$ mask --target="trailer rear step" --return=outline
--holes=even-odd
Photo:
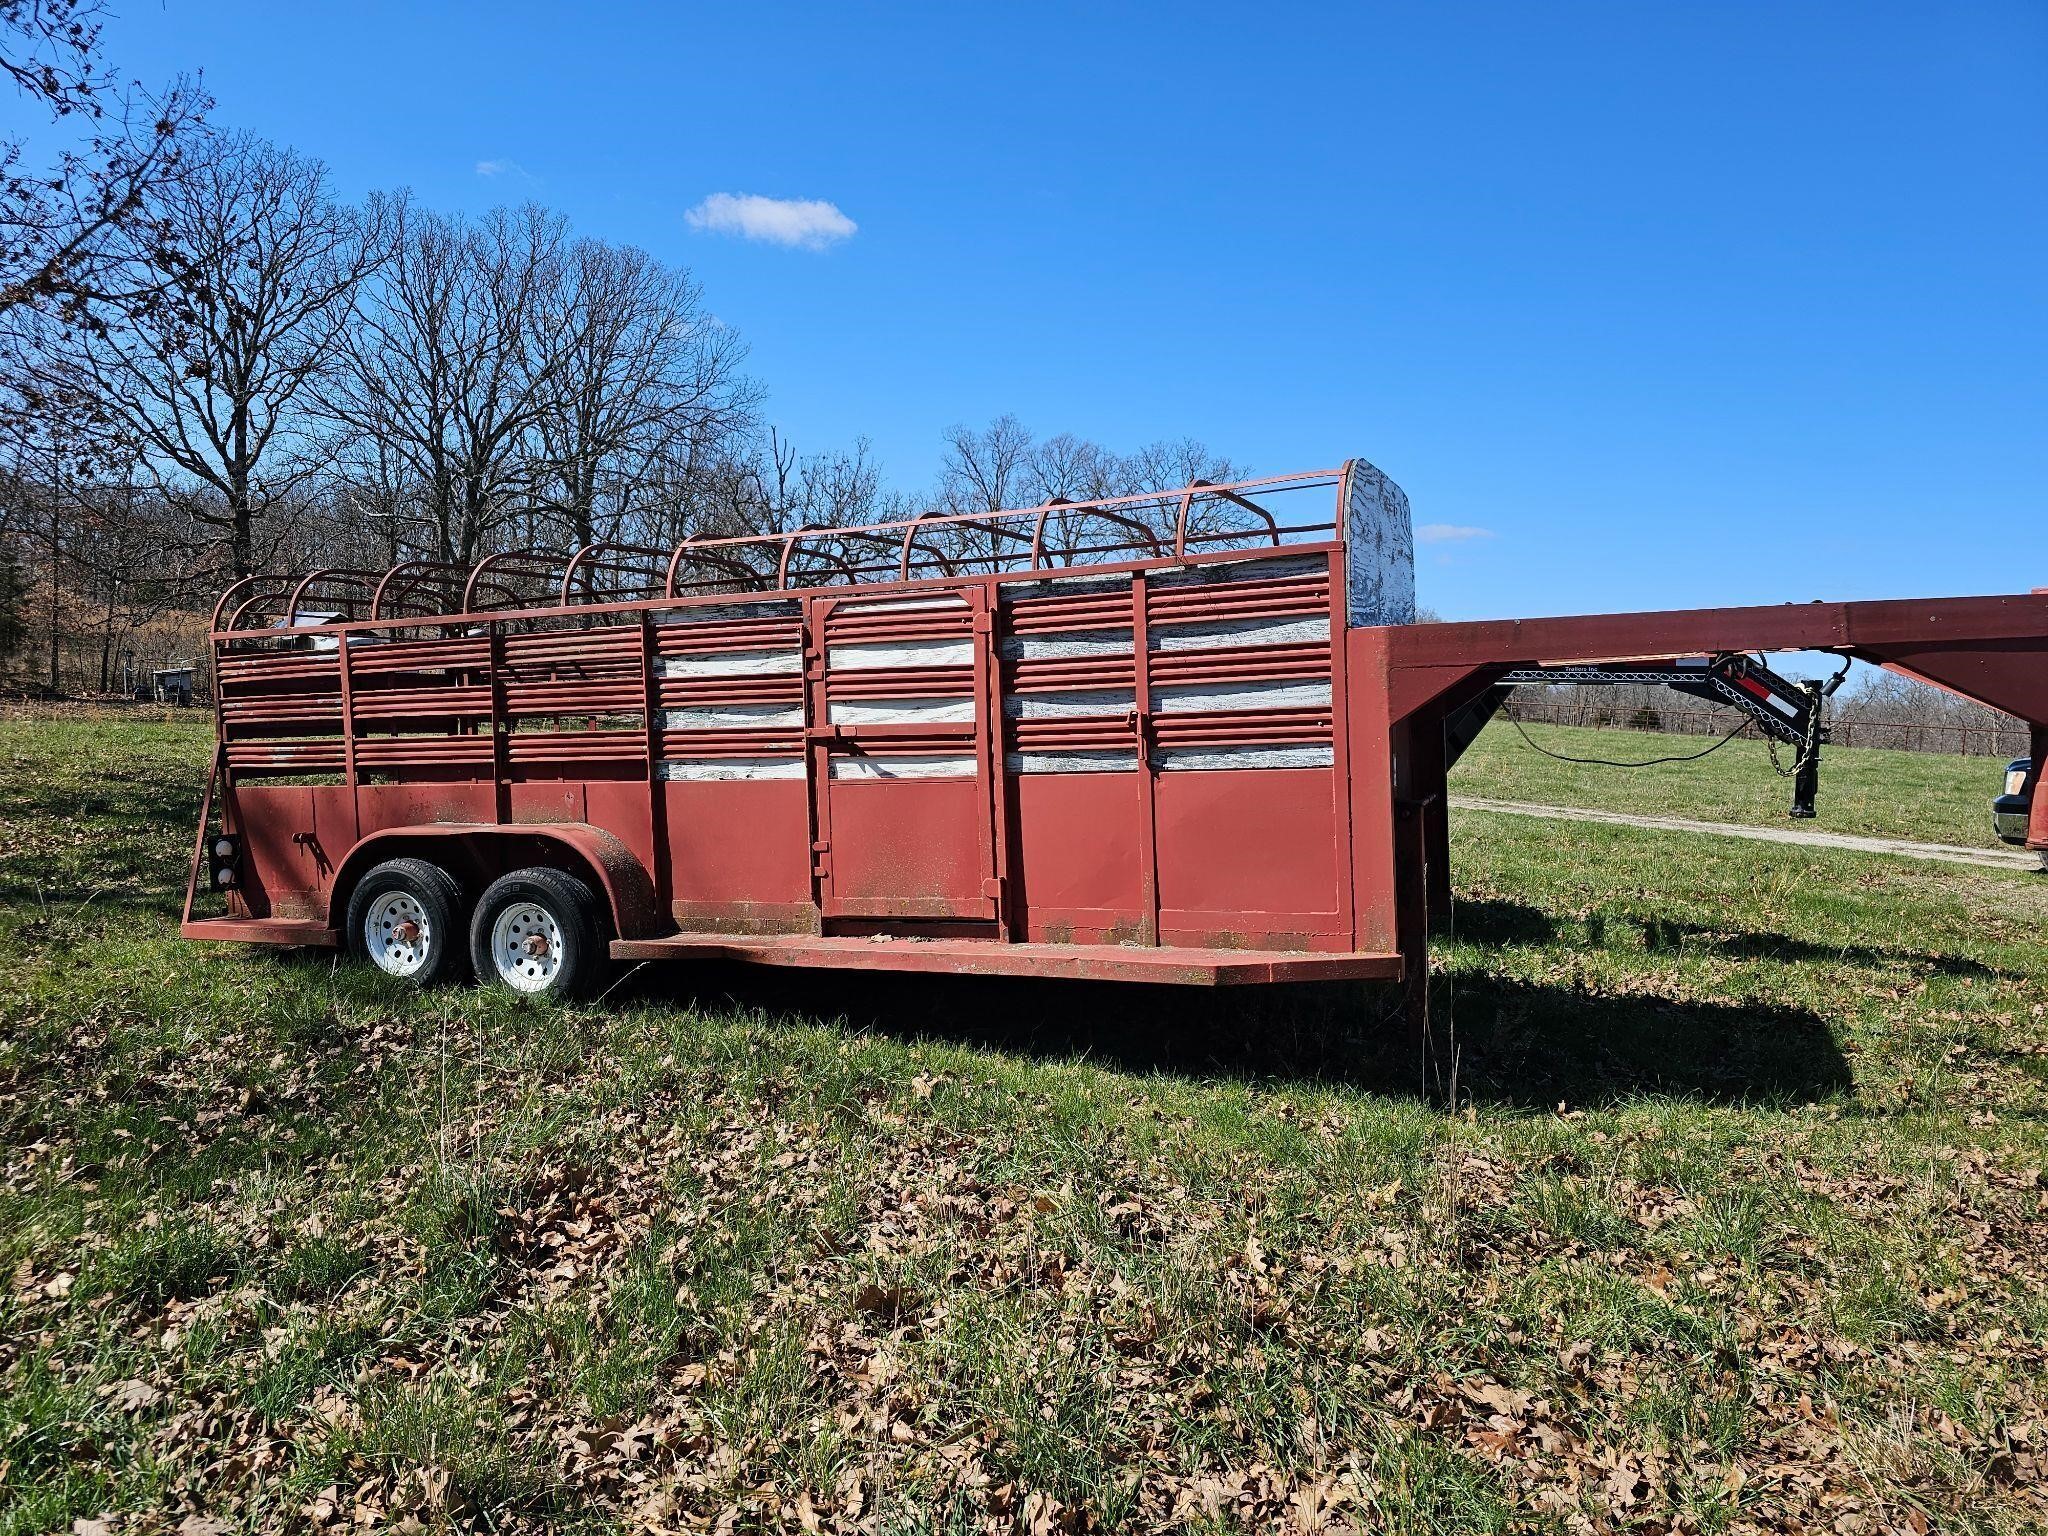
[[[990,940],[701,933],[650,939],[615,939],[609,949],[616,960],[706,959],[776,966],[959,973],[994,976],[1036,976],[1208,986],[1315,980],[1400,979],[1403,964],[1398,953],[1335,953],[1003,942]]]

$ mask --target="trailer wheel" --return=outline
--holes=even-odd
[[[387,974],[421,987],[457,980],[467,959],[462,941],[462,896],[460,886],[446,870],[424,860],[406,857],[389,860],[372,868],[356,883],[347,907],[347,938],[351,952]]]
[[[479,902],[470,926],[470,955],[479,979],[528,996],[575,997],[589,992],[601,975],[606,959],[596,897],[585,882],[555,868],[536,866],[511,872],[491,884]]]

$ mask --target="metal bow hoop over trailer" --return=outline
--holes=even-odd
[[[1825,649],[1922,678],[2032,722],[2037,763],[2048,759],[2048,597],[2033,594],[1416,625],[1408,499],[1374,466],[1356,458],[1332,470],[1007,511],[639,547],[497,552],[468,567],[426,561],[240,582],[212,615],[218,742],[195,845],[182,931],[195,938],[355,947],[398,974],[436,975],[452,928],[471,927],[475,964],[531,991],[568,976],[582,921],[613,959],[710,957],[767,964],[1220,983],[1328,978],[1404,980],[1413,1019],[1426,1022],[1427,925],[1449,900],[1444,778],[1483,699],[1545,667],[1659,668],[1765,650]],[[2048,796],[2036,796],[2031,845],[2048,848]]]

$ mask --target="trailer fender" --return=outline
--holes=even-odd
[[[590,876],[607,906],[617,938],[643,938],[664,931],[650,873],[614,834],[588,823],[509,824],[422,824],[383,829],[359,841],[344,859],[330,888],[329,916],[344,908],[355,880],[376,864],[406,852],[454,867],[450,872],[490,879],[522,862],[516,846],[551,845],[566,857],[568,866]],[[449,859],[451,839],[461,851],[457,859]]]

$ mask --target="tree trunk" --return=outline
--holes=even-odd
[[[109,691],[112,654],[112,645],[116,616],[116,599],[118,591],[118,582],[110,580],[108,596],[103,626],[102,647],[99,670],[99,691],[103,694]]]
[[[576,467],[573,494],[573,530],[577,549],[595,542],[594,513],[594,472],[590,465],[580,464]]]
[[[229,499],[232,522],[232,558],[234,579],[239,580],[254,573],[253,517],[247,444],[248,418],[246,403],[238,402],[235,413],[233,447],[235,458],[229,473]]]
[[[230,524],[230,556],[233,579],[238,581],[254,573],[253,524],[253,510],[246,472],[239,472],[230,477],[228,492]]]
[[[53,698],[61,696],[60,653],[60,591],[59,587],[61,536],[60,496],[58,487],[59,465],[53,462],[53,472],[49,489],[49,549],[48,578],[50,583],[48,641],[49,691]]]

